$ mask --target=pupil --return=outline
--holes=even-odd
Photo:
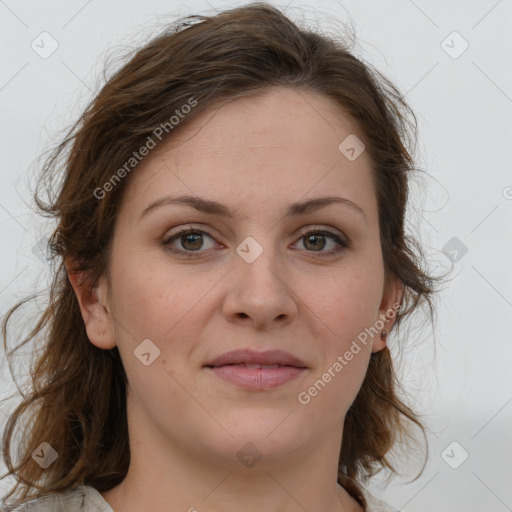
[[[320,235],[311,235],[307,237],[306,236],[307,243],[311,242],[312,239],[317,239],[323,237]],[[323,248],[324,244],[313,243],[313,248]]]
[[[203,235],[197,234],[186,234],[188,235],[184,235],[185,240],[184,247],[187,248],[187,243],[189,239],[194,238],[196,243],[200,238]],[[189,249],[197,249],[201,247],[202,243],[201,243],[197,246],[189,247]]]

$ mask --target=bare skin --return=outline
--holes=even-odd
[[[91,343],[104,350],[118,346],[128,380],[127,400],[131,461],[125,480],[102,495],[116,512],[182,511],[217,512],[229,510],[285,512],[362,512],[362,508],[336,481],[344,418],[363,382],[371,353],[386,347],[378,335],[371,337],[334,377],[305,405],[298,400],[352,345],[359,335],[400,301],[402,289],[397,279],[386,280],[380,244],[377,201],[367,151],[351,162],[337,147],[350,134],[357,133],[347,117],[329,99],[316,94],[284,88],[272,88],[261,97],[240,99],[205,113],[154,149],[130,175],[114,232],[109,275],[102,278],[91,301],[84,304],[78,276],[70,274]],[[308,367],[299,377],[271,390],[246,390],[213,374],[204,365],[213,358],[236,348],[283,349],[304,361]],[[140,216],[148,205],[167,194],[185,194],[218,201],[239,214],[234,218],[206,214],[184,204],[162,205]],[[349,199],[363,211],[336,202],[302,215],[284,216],[290,204],[329,195]],[[161,354],[147,367],[134,354],[134,350],[146,338],[159,348]],[[263,251],[249,264],[235,249],[250,235]],[[243,465],[236,454],[250,441],[262,458],[250,467]],[[179,227],[192,228],[197,238],[184,235],[165,245]],[[348,248],[332,254],[340,245],[325,230],[350,241]],[[324,231],[315,239],[305,235],[306,228]],[[394,321],[390,318],[384,327],[389,333]]]

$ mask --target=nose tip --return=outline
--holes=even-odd
[[[297,306],[290,288],[286,283],[286,269],[278,268],[280,262],[275,259],[276,253],[269,249],[263,251],[250,263],[239,253],[240,258],[235,261],[233,271],[230,276],[223,307],[224,316],[232,322],[241,322],[245,324],[250,321],[254,329],[262,330],[271,326],[281,325],[292,320],[297,310]],[[245,237],[249,251],[253,250],[250,245],[258,242],[255,237]],[[258,248],[266,244],[258,244]],[[243,243],[238,246],[244,248]]]

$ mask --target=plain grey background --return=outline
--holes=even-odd
[[[415,473],[404,467],[406,477],[385,488],[376,480],[368,487],[398,509],[408,512],[504,512],[512,509],[512,348],[509,323],[512,319],[512,171],[509,154],[512,138],[512,0],[429,2],[422,0],[358,1],[306,3],[296,0],[281,3],[273,2],[293,18],[304,17],[331,31],[336,29],[334,18],[355,26],[358,55],[374,65],[404,92],[419,121],[418,165],[429,172],[421,187],[413,187],[413,207],[410,212],[410,230],[420,235],[434,270],[452,268],[451,280],[437,300],[439,314],[433,329],[428,323],[411,330],[411,344],[401,361],[404,382],[429,428],[429,461],[421,478],[409,484]],[[196,0],[185,5],[172,1],[28,1],[0,0],[0,89],[2,168],[0,175],[0,316],[18,299],[47,286],[48,269],[40,247],[49,228],[29,210],[38,157],[80,113],[100,84],[105,57],[113,49],[134,46],[156,32],[158,25],[184,14],[207,14],[246,2]],[[1,399],[15,390],[5,363],[1,365]],[[0,408],[0,421],[3,425],[11,401]],[[52,55],[43,54],[57,45]]]

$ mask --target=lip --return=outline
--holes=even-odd
[[[229,365],[224,366],[210,367],[206,368],[220,378],[247,390],[262,390],[275,388],[293,380],[299,377],[307,371],[307,369],[290,366],[282,366],[275,368],[267,369],[247,368],[243,366]]]
[[[214,373],[217,377],[248,390],[257,390],[272,389],[296,379],[306,372],[308,368],[303,361],[289,353],[281,350],[275,350],[260,352],[249,349],[240,349],[225,353],[206,364],[205,368]],[[249,368],[242,365],[280,365],[275,368]]]
[[[239,349],[225,353],[205,364],[208,367],[220,367],[228,365],[247,364],[273,365],[277,364],[281,366],[293,367],[303,369],[307,368],[306,364],[298,358],[287,352],[280,350],[273,350],[261,352],[250,349]]]

